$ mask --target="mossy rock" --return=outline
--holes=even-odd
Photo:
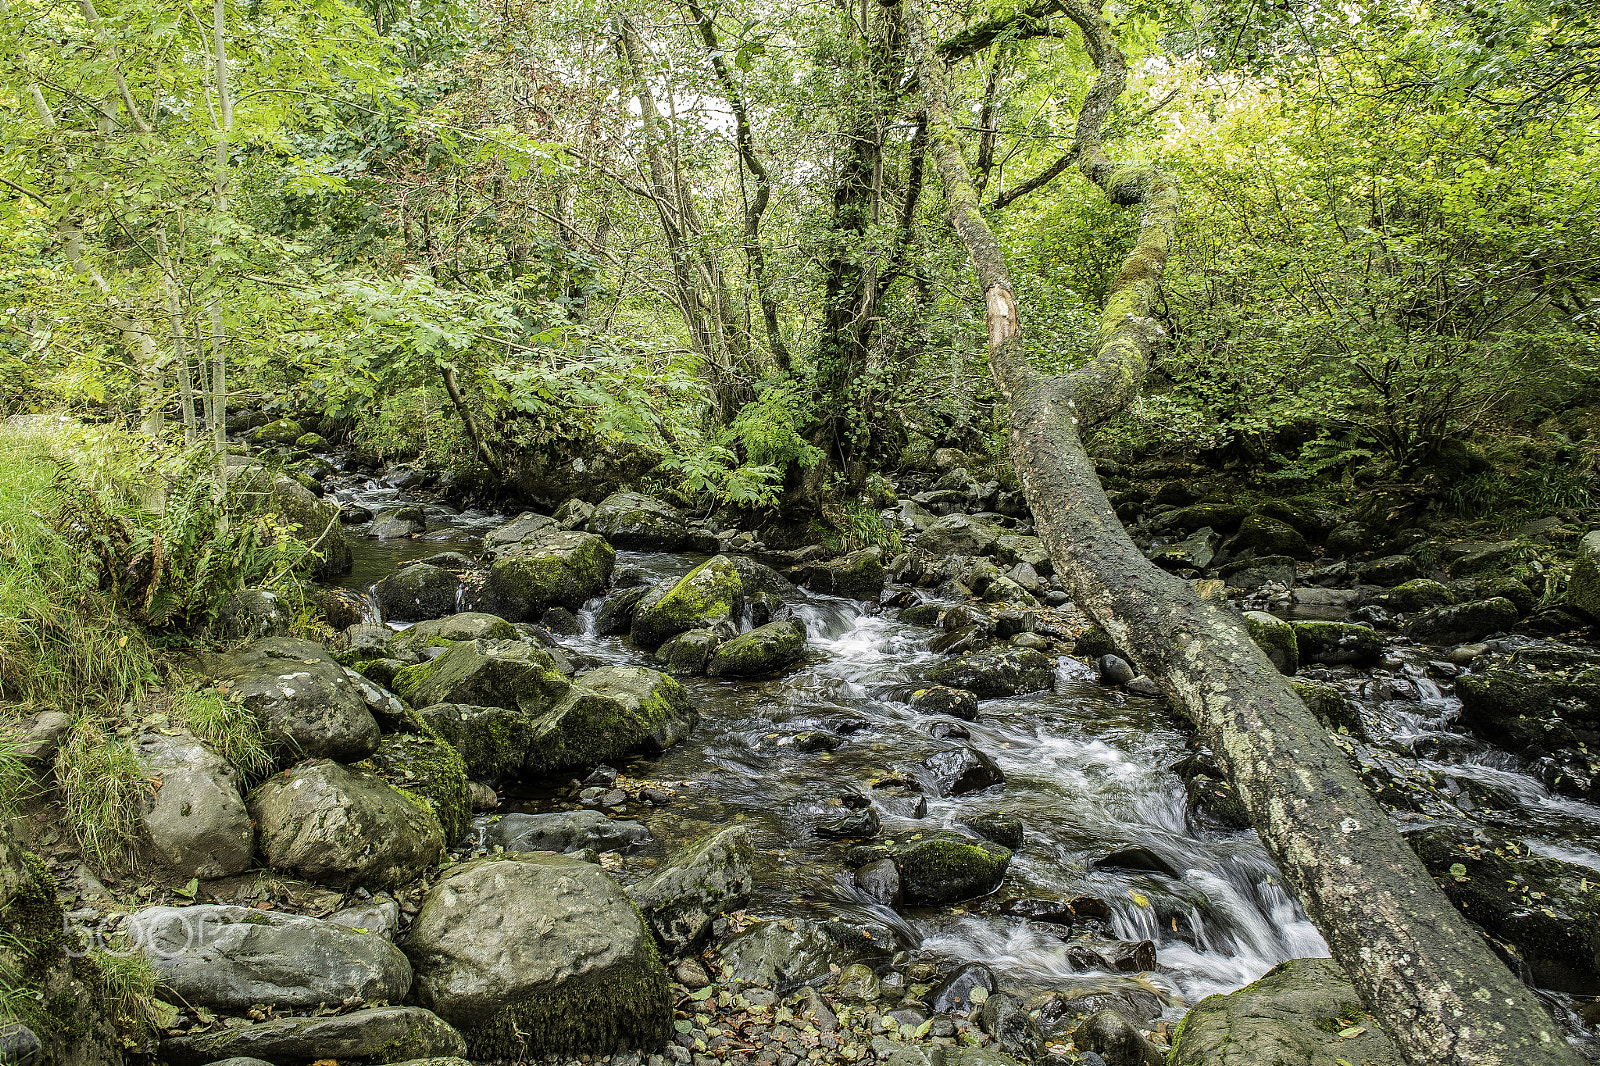
[[[563,527],[553,518],[530,512],[523,512],[511,521],[492,530],[485,535],[482,546],[482,553],[486,559],[492,560],[502,552],[524,545],[531,549],[544,537]]]
[[[427,895],[403,945],[417,972],[412,996],[464,1032],[473,1059],[517,1059],[658,1049],[667,1038],[672,1017],[665,968],[645,921],[617,883],[597,866],[566,856],[529,854],[484,860],[453,867]]]
[[[455,1064],[467,1047],[462,1035],[432,1012],[416,1007],[387,1006],[330,1016],[292,1017],[172,1038],[162,1041],[160,1059],[170,1066],[197,1066],[217,1062],[248,1062],[297,1063],[321,1061],[385,1063],[389,1062]]]
[[[1349,663],[1364,665],[1375,663],[1382,653],[1383,640],[1375,630],[1358,624],[1332,621],[1295,621],[1290,623],[1295,632],[1302,662],[1313,662],[1333,665]]]
[[[330,446],[322,436],[313,432],[309,432],[294,440],[294,447],[302,451],[315,453],[328,451]]]
[[[433,661],[402,668],[394,677],[394,691],[414,706],[449,703],[516,708],[532,714],[548,709],[565,696],[571,685],[551,655],[542,648],[514,641],[476,640],[455,643]]]
[[[336,503],[318,498],[311,490],[285,474],[272,475],[256,464],[231,469],[232,487],[239,497],[241,514],[275,514],[279,526],[288,529],[291,537],[307,547],[315,555],[308,560],[308,572],[315,580],[329,582],[351,569],[353,558],[339,516],[340,508]]]
[[[1586,534],[1580,542],[1567,587],[1566,600],[1569,607],[1593,622],[1600,622],[1600,529]]]
[[[645,551],[675,551],[687,547],[690,537],[688,524],[682,513],[660,500],[635,492],[616,492],[604,498],[595,508],[586,525],[589,531],[602,537],[618,548]]]
[[[654,649],[672,636],[693,629],[712,628],[723,623],[736,624],[744,602],[744,589],[739,571],[728,557],[717,555],[701,564],[677,581],[665,581],[655,586],[634,607],[631,631],[632,640],[639,648]]]
[[[1362,564],[1357,569],[1358,580],[1365,584],[1387,587],[1392,587],[1419,577],[1420,568],[1415,559],[1408,555],[1399,554],[1382,557]]]
[[[722,637],[712,628],[703,628],[680,633],[664,642],[654,653],[666,673],[674,677],[704,676],[712,656],[722,642]]]
[[[1512,602],[1521,616],[1532,612],[1538,606],[1538,597],[1522,580],[1507,576],[1495,576],[1481,579],[1465,579],[1451,582],[1452,591],[1456,593],[1458,600],[1484,600],[1496,597],[1502,597]]]
[[[1379,603],[1401,612],[1413,612],[1449,605],[1455,602],[1455,595],[1444,585],[1439,582],[1424,578],[1416,578],[1395,586],[1382,596]]]
[[[1233,829],[1247,829],[1252,827],[1252,822],[1233,784],[1224,778],[1214,777],[1207,774],[1195,774],[1185,782],[1188,799],[1191,806],[1203,811],[1225,827]]]
[[[1196,504],[1163,514],[1154,521],[1158,531],[1179,530],[1190,532],[1209,526],[1215,530],[1226,533],[1238,529],[1250,514],[1249,508],[1235,504],[1213,502]]]
[[[533,735],[533,719],[521,709],[444,703],[424,707],[416,712],[417,716],[455,749],[462,761],[467,775],[474,779],[492,779],[519,772],[524,764]]]
[[[1327,682],[1299,679],[1293,679],[1289,683],[1301,700],[1318,720],[1331,731],[1344,732],[1356,738],[1365,740],[1368,735],[1356,704],[1343,695],[1337,687]]]
[[[302,437],[307,435],[301,424],[290,418],[282,418],[258,427],[250,433],[251,442],[259,447],[264,446],[291,447]]]
[[[613,594],[604,601],[595,617],[595,634],[605,636],[628,634],[631,630],[634,611],[642,599],[652,591],[649,585],[623,589]]]
[[[987,840],[975,840],[953,832],[935,831],[921,840],[908,842],[895,848],[890,856],[900,873],[905,902],[912,905],[946,905],[982,897],[994,892],[1002,884],[1012,854],[1009,849]]]
[[[1328,554],[1336,556],[1354,556],[1371,550],[1375,540],[1374,533],[1366,526],[1358,522],[1342,522],[1330,531],[1324,541],[1324,547]]]
[[[1076,656],[1097,660],[1107,654],[1115,654],[1126,659],[1127,657],[1117,649],[1112,639],[1105,629],[1096,625],[1089,628],[1077,637],[1073,650]]]
[[[390,733],[381,738],[379,749],[369,758],[377,773],[395,787],[418,795],[426,801],[440,822],[447,845],[459,840],[471,821],[471,809],[468,797],[468,773],[463,759],[454,746],[430,727],[429,734]]]
[[[1534,773],[1555,792],[1600,803],[1600,654],[1547,641],[1496,654],[1457,679],[1456,692],[1462,703],[1461,724],[1477,735],[1532,760]]]
[[[1514,964],[1527,965],[1537,986],[1582,996],[1600,996],[1600,882],[1587,867],[1532,855],[1519,840],[1501,840],[1445,826],[1409,834],[1407,839],[1447,895],[1463,914],[1490,934],[1493,939],[1514,948]]]
[[[1412,619],[1405,628],[1406,635],[1419,643],[1445,645],[1477,640],[1495,632],[1509,630],[1519,620],[1519,613],[1514,603],[1503,597],[1494,597],[1486,600],[1436,607],[1423,612]]]
[[[984,699],[1012,696],[1049,689],[1054,683],[1055,661],[1041,652],[1030,649],[1001,647],[965,654],[956,659],[935,665],[926,673],[926,681],[933,684],[965,689]]]
[[[1284,675],[1293,675],[1298,670],[1299,656],[1298,643],[1293,625],[1263,611],[1250,611],[1244,613],[1243,618],[1252,639],[1265,653],[1276,669]]]
[[[477,603],[512,622],[536,618],[553,605],[576,610],[606,589],[615,563],[615,550],[596,535],[571,530],[562,530],[504,549],[493,562]]]
[[[1240,524],[1239,531],[1229,544],[1230,549],[1236,552],[1249,549],[1260,555],[1283,555],[1298,559],[1308,559],[1313,554],[1301,533],[1286,522],[1256,514],[1247,518]]]
[[[602,667],[582,677],[555,706],[535,718],[525,766],[529,773],[541,773],[606,761],[635,750],[661,751],[685,738],[698,717],[681,684],[659,671],[621,665]]]
[[[391,652],[419,652],[425,648],[446,646],[452,643],[477,640],[505,641],[518,639],[519,634],[511,623],[495,615],[482,612],[463,612],[435,619],[421,621],[397,634],[391,632],[387,644]]]
[[[767,676],[789,669],[803,660],[806,654],[807,638],[805,624],[798,618],[790,618],[753,629],[717,647],[706,670],[712,676],[737,677],[754,677]]]
[[[795,578],[811,590],[838,596],[876,602],[887,582],[887,573],[883,565],[881,551],[875,547],[853,552],[835,559],[806,565]]]

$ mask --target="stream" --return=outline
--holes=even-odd
[[[1094,668],[1072,657],[1058,658],[1054,691],[981,702],[978,720],[966,724],[914,711],[903,699],[922,670],[943,657],[927,650],[934,629],[896,621],[895,609],[803,591],[792,607],[809,632],[809,658],[785,676],[760,682],[681,678],[701,717],[691,737],[660,755],[633,758],[622,770],[630,778],[683,784],[670,806],[641,815],[655,839],[630,860],[654,859],[711,828],[743,822],[768,862],[747,910],[754,915],[839,919],[885,932],[899,944],[952,960],[987,962],[1009,986],[1138,998],[1170,1021],[1207,995],[1238,990],[1284,959],[1328,955],[1326,944],[1288,892],[1254,832],[1219,829],[1190,814],[1183,781],[1169,768],[1187,755],[1187,734],[1161,702],[1098,685]],[[1027,835],[997,896],[954,907],[889,909],[857,896],[843,842],[819,838],[814,828],[950,742],[934,737],[929,729],[962,731],[1005,770],[1005,785],[954,798],[928,798],[925,817],[896,816],[894,802],[878,803],[885,838],[950,827],[979,812],[1002,811],[1021,820]],[[1551,795],[1508,756],[1450,728],[1460,705],[1429,662],[1430,648],[1394,648],[1379,669],[1311,668],[1302,674],[1334,681],[1358,697],[1374,748],[1498,797],[1495,825],[1525,839],[1534,852],[1600,870],[1600,807]],[[328,480],[329,498],[378,511],[409,503],[426,508],[429,529],[415,539],[377,541],[350,529],[355,566],[340,583],[362,592],[405,561],[451,550],[477,555],[484,534],[509,516],[451,509],[402,492],[380,479],[345,476]],[[1141,975],[1085,970],[1070,955],[1064,929],[1000,914],[1004,900],[1098,897],[1111,905],[1105,932],[1119,940],[1155,942],[1157,966]],[[580,614],[584,633],[559,639],[568,650],[607,664],[660,665],[622,638],[594,636],[595,599]],[[527,782],[503,793],[500,813],[572,808],[564,780]],[[655,580],[686,574],[704,555],[618,551],[615,569],[637,568]],[[1092,861],[1131,844],[1147,848],[1171,873],[1092,868]],[[1541,993],[1575,1033],[1593,1039],[1570,997]],[[820,732],[842,741],[835,749],[795,741]]]

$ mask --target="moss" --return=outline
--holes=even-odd
[[[492,565],[485,586],[485,593],[499,614],[512,621],[523,620],[555,605],[575,610],[605,589],[615,564],[615,551],[600,537],[575,531],[562,531],[542,539],[531,549],[513,549],[497,558]]]
[[[746,677],[773,673],[791,666],[804,657],[806,648],[806,631],[803,623],[796,618],[756,628],[717,648],[707,670],[714,676]]]
[[[1107,654],[1119,654],[1109,634],[1101,626],[1092,626],[1076,638],[1074,646],[1074,655],[1096,659]]]
[[[1416,611],[1452,604],[1456,597],[1441,583],[1424,578],[1418,578],[1403,583],[1390,590],[1386,597],[1387,603],[1395,609],[1402,611]]]
[[[475,777],[496,777],[521,771],[534,732],[528,715],[519,710],[493,707],[473,707],[467,715],[456,709],[458,705],[447,704],[425,709],[427,725],[458,752],[469,775]]]
[[[1009,850],[991,844],[989,849],[960,839],[938,838],[915,843],[895,853],[894,860],[900,871],[907,901],[912,903],[939,904],[952,903],[985,895],[995,890],[1003,880],[1011,855]]]
[[[742,579],[734,564],[724,556],[716,556],[692,570],[673,586],[657,596],[654,590],[640,601],[635,610],[631,632],[634,642],[642,647],[655,648],[670,637],[689,630],[710,627],[725,619],[737,616],[742,606],[744,593]]]
[[[1293,626],[1264,612],[1248,611],[1243,616],[1251,638],[1267,655],[1269,659],[1281,674],[1292,675],[1298,670],[1299,650],[1297,638]]]
[[[561,703],[534,723],[534,737],[528,749],[526,771],[541,772],[600,762],[652,742],[662,748],[680,738],[695,718],[685,690],[677,681],[659,672],[627,667],[609,667],[589,675],[583,684],[575,685]]]
[[[1311,712],[1325,726],[1332,731],[1343,732],[1359,739],[1367,739],[1366,729],[1355,704],[1344,696],[1335,686],[1327,682],[1293,679],[1288,683]]]
[[[417,724],[428,731],[423,735],[390,734],[383,737],[378,750],[370,759],[381,777],[409,799],[437,817],[444,831],[447,844],[459,839],[469,825],[471,816],[468,796],[466,764],[455,748],[434,729],[419,720]]]
[[[482,706],[516,707],[532,713],[546,708],[564,696],[571,685],[547,653],[527,645],[476,641],[456,643],[430,662],[403,668],[395,673],[393,691],[415,706],[427,706],[440,703],[458,703]]]
[[[521,1059],[541,1056],[606,1053],[625,1050],[653,1050],[664,1044],[669,1034],[671,1013],[665,969],[655,944],[645,937],[646,957],[596,973],[578,975],[550,991],[537,993],[504,1008],[478,1024],[463,1027],[470,1057],[482,1059]]]

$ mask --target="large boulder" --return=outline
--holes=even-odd
[[[464,764],[465,772],[474,779],[493,779],[521,771],[533,736],[533,717],[522,709],[446,703],[427,706],[417,711],[418,717],[454,748]]]
[[[1053,565],[1039,537],[1009,534],[998,537],[995,542],[994,555],[999,562],[1009,566],[1026,563],[1039,575],[1047,576],[1053,573]]]
[[[929,683],[968,690],[981,698],[1007,697],[1049,689],[1054,683],[1055,661],[1037,650],[1005,647],[994,647],[940,663],[927,671],[926,679]]]
[[[1177,1031],[1168,1063],[1172,1066],[1252,1066],[1276,1062],[1329,1066],[1343,1062],[1374,1066],[1402,1066],[1405,1062],[1380,1025],[1360,1008],[1360,999],[1337,963],[1327,958],[1302,958],[1280,963],[1259,980],[1231,994],[1207,997],[1187,1013]]]
[[[255,641],[266,637],[286,635],[295,620],[293,614],[277,593],[261,588],[245,588],[229,597],[219,609],[212,627],[214,633],[224,642]]]
[[[726,623],[736,627],[744,602],[743,582],[738,569],[727,556],[718,555],[697,566],[681,579],[663,581],[652,588],[636,605],[633,612],[631,635],[633,642],[641,648],[654,649],[673,635],[693,629],[710,628]]]
[[[706,936],[717,917],[744,904],[753,888],[753,845],[748,828],[738,825],[715,833],[671,855],[657,872],[627,889],[629,894],[670,956],[686,955]]]
[[[698,717],[681,684],[660,671],[624,665],[601,667],[582,677],[559,702],[534,720],[525,765],[526,771],[538,773],[601,762],[637,749],[663,751],[688,735]]]
[[[492,560],[504,550],[530,542],[536,542],[546,535],[562,528],[555,519],[531,512],[524,512],[511,521],[485,534],[481,552],[486,559]]]
[[[475,603],[513,622],[539,617],[548,608],[557,606],[575,610],[606,589],[615,561],[615,550],[596,535],[572,530],[560,530],[504,549],[492,563],[483,587],[477,594]]]
[[[562,853],[590,850],[597,852],[617,851],[642,844],[650,840],[650,833],[642,824],[633,821],[609,819],[601,811],[582,810],[534,814],[514,813],[501,816],[486,829],[485,838],[487,844],[501,846],[508,852],[552,851]]]
[[[1589,868],[1531,854],[1522,843],[1440,825],[1409,834],[1406,840],[1463,914],[1490,934],[1493,942],[1512,945],[1513,966],[1526,966],[1536,986],[1583,996],[1600,996],[1600,887]]]
[[[1460,723],[1482,738],[1505,747],[1533,762],[1536,773],[1550,789],[1585,800],[1600,801],[1600,654],[1551,642],[1501,643],[1494,645],[1487,659],[1457,679],[1456,692],[1462,703]]]
[[[881,594],[887,581],[887,573],[883,564],[881,550],[874,546],[846,554],[834,559],[804,565],[791,572],[790,576],[811,590],[842,597],[875,602]]]
[[[662,665],[665,672],[674,677],[700,676],[706,674],[713,655],[724,640],[724,635],[711,628],[703,628],[684,632],[671,637],[656,649],[654,656]]]
[[[333,660],[320,644],[292,638],[271,637],[239,650],[203,658],[203,664],[227,698],[241,703],[255,714],[267,739],[275,745],[285,761],[308,756],[354,762],[376,750],[380,730],[375,716],[396,717],[404,710],[394,696]]]
[[[1005,782],[1004,773],[991,757],[976,749],[966,746],[955,746],[930,754],[920,762],[913,773],[924,793],[941,797],[962,795],[983,790]]]
[[[328,581],[347,572],[354,561],[339,516],[340,508],[335,502],[319,499],[297,481],[284,474],[270,474],[260,466],[249,465],[233,469],[231,488],[242,502],[242,509],[247,513],[264,513],[276,515],[280,525],[288,529],[291,535],[319,558],[310,568],[311,576],[320,581]]]
[[[1376,662],[1382,652],[1383,642],[1381,636],[1369,626],[1333,621],[1292,621],[1301,662],[1370,665]]]
[[[325,760],[309,760],[257,787],[247,805],[259,829],[261,853],[269,866],[309,879],[330,884],[386,888],[406,883],[438,863],[445,844],[442,826],[425,800],[397,789],[378,777]]]
[[[378,774],[392,785],[424,800],[439,820],[447,844],[454,842],[467,830],[471,817],[468,777],[464,761],[456,749],[440,735],[423,733],[386,733],[370,761]]]
[[[140,814],[154,854],[179,878],[213,879],[238,874],[249,868],[254,856],[254,831],[241,795],[239,775],[229,763],[186,730],[172,735],[162,732],[143,734],[132,747],[146,777],[157,786],[145,793]]]
[[[1298,671],[1299,656],[1298,641],[1292,624],[1281,620],[1270,614],[1260,611],[1248,611],[1243,614],[1243,618],[1252,639],[1262,650],[1278,671],[1285,675],[1293,675]]]
[[[445,703],[514,708],[533,714],[547,709],[565,696],[571,685],[548,650],[518,641],[479,640],[454,643],[433,660],[398,670],[393,682],[396,693],[416,707]]]
[[[744,930],[718,945],[720,968],[729,980],[782,989],[840,970],[861,959],[886,960],[902,943],[887,929],[857,926],[842,922],[816,922],[803,918],[752,921]]]
[[[419,562],[405,566],[378,582],[374,589],[374,596],[384,619],[405,622],[435,619],[453,612],[457,609],[462,583],[458,575],[448,570]]]
[[[427,895],[403,945],[415,968],[414,998],[468,1035],[468,1053],[475,1058],[529,1058],[546,1055],[603,1054],[626,1049],[655,1048],[665,1040],[672,1022],[666,974],[654,942],[636,907],[612,878],[598,867],[567,856],[528,855],[471,862],[451,869]]]
[[[653,590],[648,584],[619,590],[605,600],[596,615],[594,626],[596,635],[609,636],[629,633],[632,627],[633,615],[640,601]]]
[[[994,892],[1002,883],[1012,855],[1011,851],[991,841],[973,839],[953,832],[937,830],[923,834],[921,839],[907,841],[893,847],[888,855],[899,871],[905,903],[915,905],[946,905],[982,897]]]
[[[294,1017],[166,1039],[160,1045],[160,1058],[170,1066],[200,1066],[232,1059],[244,1059],[288,1066],[324,1061],[385,1063],[426,1061],[437,1062],[465,1054],[466,1043],[460,1033],[430,1011],[416,1007],[380,1007],[323,1017]]]
[[[426,531],[427,524],[425,514],[420,506],[407,505],[384,511],[375,517],[368,529],[368,535],[381,540],[416,536]]]
[[[995,549],[997,539],[1005,533],[1003,527],[962,514],[952,514],[938,519],[926,528],[915,538],[914,545],[918,550],[934,555],[986,555]]]
[[[155,971],[161,992],[182,997],[175,1001],[231,1012],[242,1012],[256,1004],[292,1009],[402,1001],[411,989],[412,969],[404,954],[382,936],[307,917],[235,906],[200,905],[180,908],[160,906],[137,911],[127,919],[126,930],[131,947],[143,954]]]
[[[615,492],[605,498],[597,505],[587,525],[589,531],[602,537],[615,547],[643,551],[674,551],[687,547],[691,538],[686,518],[674,508],[652,497],[634,492]]]
[[[419,654],[430,647],[444,647],[457,642],[479,640],[518,640],[519,635],[515,627],[509,622],[495,615],[482,612],[464,612],[422,621],[397,634],[389,630],[385,642],[387,650],[396,655]]]
[[[1509,630],[1519,619],[1518,608],[1508,599],[1499,596],[1480,601],[1434,607],[1424,611],[1411,620],[1405,628],[1406,635],[1419,643],[1443,645],[1477,640],[1495,632]]]
[[[1567,587],[1566,602],[1574,610],[1594,622],[1600,622],[1600,529],[1588,533],[1580,541]]]
[[[1230,547],[1235,553],[1249,548],[1259,555],[1283,555],[1298,559],[1309,559],[1312,554],[1302,534],[1289,524],[1280,520],[1256,514],[1245,519],[1240,526],[1239,531],[1230,542]]]
[[[718,646],[711,658],[706,672],[713,676],[742,677],[767,676],[790,668],[804,659],[806,651],[806,627],[798,617],[758,627]]]

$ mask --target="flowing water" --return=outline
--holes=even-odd
[[[986,961],[1013,983],[1053,989],[1156,992],[1170,1018],[1206,995],[1238,989],[1286,958],[1327,955],[1327,946],[1289,894],[1255,834],[1202,825],[1189,815],[1183,782],[1168,768],[1185,756],[1186,734],[1160,702],[1098,686],[1091,668],[1072,658],[1059,658],[1053,691],[981,702],[977,722],[960,723],[915,712],[902,698],[926,667],[941,657],[926,649],[934,630],[897,621],[891,608],[803,592],[792,607],[808,626],[809,658],[786,676],[762,682],[686,679],[701,720],[690,738],[659,756],[631,760],[628,777],[683,783],[675,802],[646,820],[657,840],[645,854],[656,856],[708,827],[743,822],[768,862],[749,910],[756,913],[842,918],[884,930],[898,942],[952,959]],[[857,897],[844,856],[848,844],[819,838],[814,828],[853,800],[903,776],[926,754],[964,742],[992,756],[1007,775],[1005,785],[962,797],[929,800],[924,818],[897,817],[879,803],[884,838],[896,839],[991,810],[1020,818],[1027,838],[1011,863],[1001,896],[1053,899],[1094,896],[1111,904],[1110,933],[1121,939],[1155,941],[1158,968],[1139,977],[1078,969],[1051,927],[1001,915],[991,903],[895,912]],[[1419,764],[1493,788],[1514,808],[1504,815],[1539,853],[1600,869],[1600,807],[1552,796],[1510,760],[1449,729],[1459,704],[1432,679],[1419,658],[1365,682],[1352,670],[1340,676],[1363,686],[1365,716],[1379,730],[1374,742],[1393,751],[1451,753]],[[402,561],[446,550],[476,551],[483,532],[507,518],[438,509],[422,539],[382,542],[352,537],[357,563],[346,584],[362,589]],[[595,599],[581,613],[585,634],[561,639],[565,647],[604,662],[656,665],[621,638],[594,636]],[[1177,876],[1091,868],[1091,861],[1130,844],[1158,855]],[[654,579],[683,575],[705,556],[618,552],[617,568],[638,567]],[[334,495],[380,510],[401,500],[377,481],[338,488]],[[544,810],[563,781],[531,785],[504,809]],[[795,740],[821,732],[841,741],[831,752]],[[964,741],[933,736],[952,727],[970,734]]]

